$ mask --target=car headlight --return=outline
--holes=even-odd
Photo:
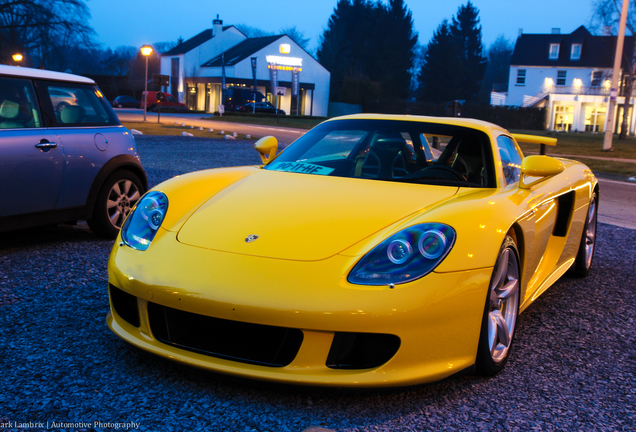
[[[383,285],[405,283],[418,279],[434,270],[447,256],[454,244],[456,236],[454,229],[447,225],[439,223],[425,223],[412,226],[397,233],[382,242],[363,257],[356,265],[348,276],[348,281],[353,284],[372,285]]]
[[[164,219],[168,208],[168,200],[166,195],[162,192],[152,191],[142,197],[126,220],[121,232],[122,239],[126,245],[134,249],[144,251],[149,247]]]

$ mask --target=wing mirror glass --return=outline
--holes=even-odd
[[[260,155],[264,165],[266,165],[271,162],[274,158],[276,154],[278,147],[278,142],[276,138],[272,136],[268,136],[260,139],[256,142],[254,148],[258,151]]]
[[[563,172],[565,168],[562,162],[554,158],[547,156],[533,155],[523,159],[521,166],[521,178],[520,187],[525,188],[529,188],[538,183]]]

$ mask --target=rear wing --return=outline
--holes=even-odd
[[[519,143],[540,144],[540,154],[545,156],[546,152],[546,145],[556,146],[557,139],[543,136],[530,135],[522,134],[511,134],[514,139]]]

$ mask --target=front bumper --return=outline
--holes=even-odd
[[[358,259],[337,255],[325,260],[311,262],[280,260],[220,252],[183,245],[176,240],[174,233],[163,233],[145,253],[115,245],[109,260],[109,284],[134,298],[138,319],[136,323],[118,314],[111,296],[111,311],[107,318],[108,325],[118,336],[135,346],[173,360],[214,371],[257,379],[291,383],[331,386],[400,386],[435,381],[448,377],[474,364],[486,295],[492,268],[439,274],[432,273],[419,280],[393,288],[351,285],[345,277]],[[302,332],[301,342],[287,364],[274,366],[232,359],[232,356],[214,356],[163,341],[165,330],[159,330],[150,316],[158,310],[184,311],[189,314],[232,322],[277,327]],[[398,351],[379,366],[343,369],[326,366],[335,341],[344,333],[391,335],[400,339]],[[197,333],[209,331],[206,324],[195,324]]]

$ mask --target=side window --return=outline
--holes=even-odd
[[[504,175],[505,181],[507,185],[517,182],[520,178],[521,164],[522,159],[512,139],[506,136],[499,136],[497,139],[497,143],[502,165],[502,170]]]
[[[109,112],[103,97],[97,88],[89,85],[87,86],[68,84],[61,84],[55,83],[47,87],[46,93],[50,99],[55,115],[55,122],[57,126],[67,126],[110,125],[118,123],[114,115]]]
[[[0,78],[0,129],[27,128],[32,128],[43,127],[40,112],[32,82],[26,79],[10,78]]]
[[[525,85],[526,79],[526,69],[518,69],[517,72],[517,77],[516,84],[519,85]]]

